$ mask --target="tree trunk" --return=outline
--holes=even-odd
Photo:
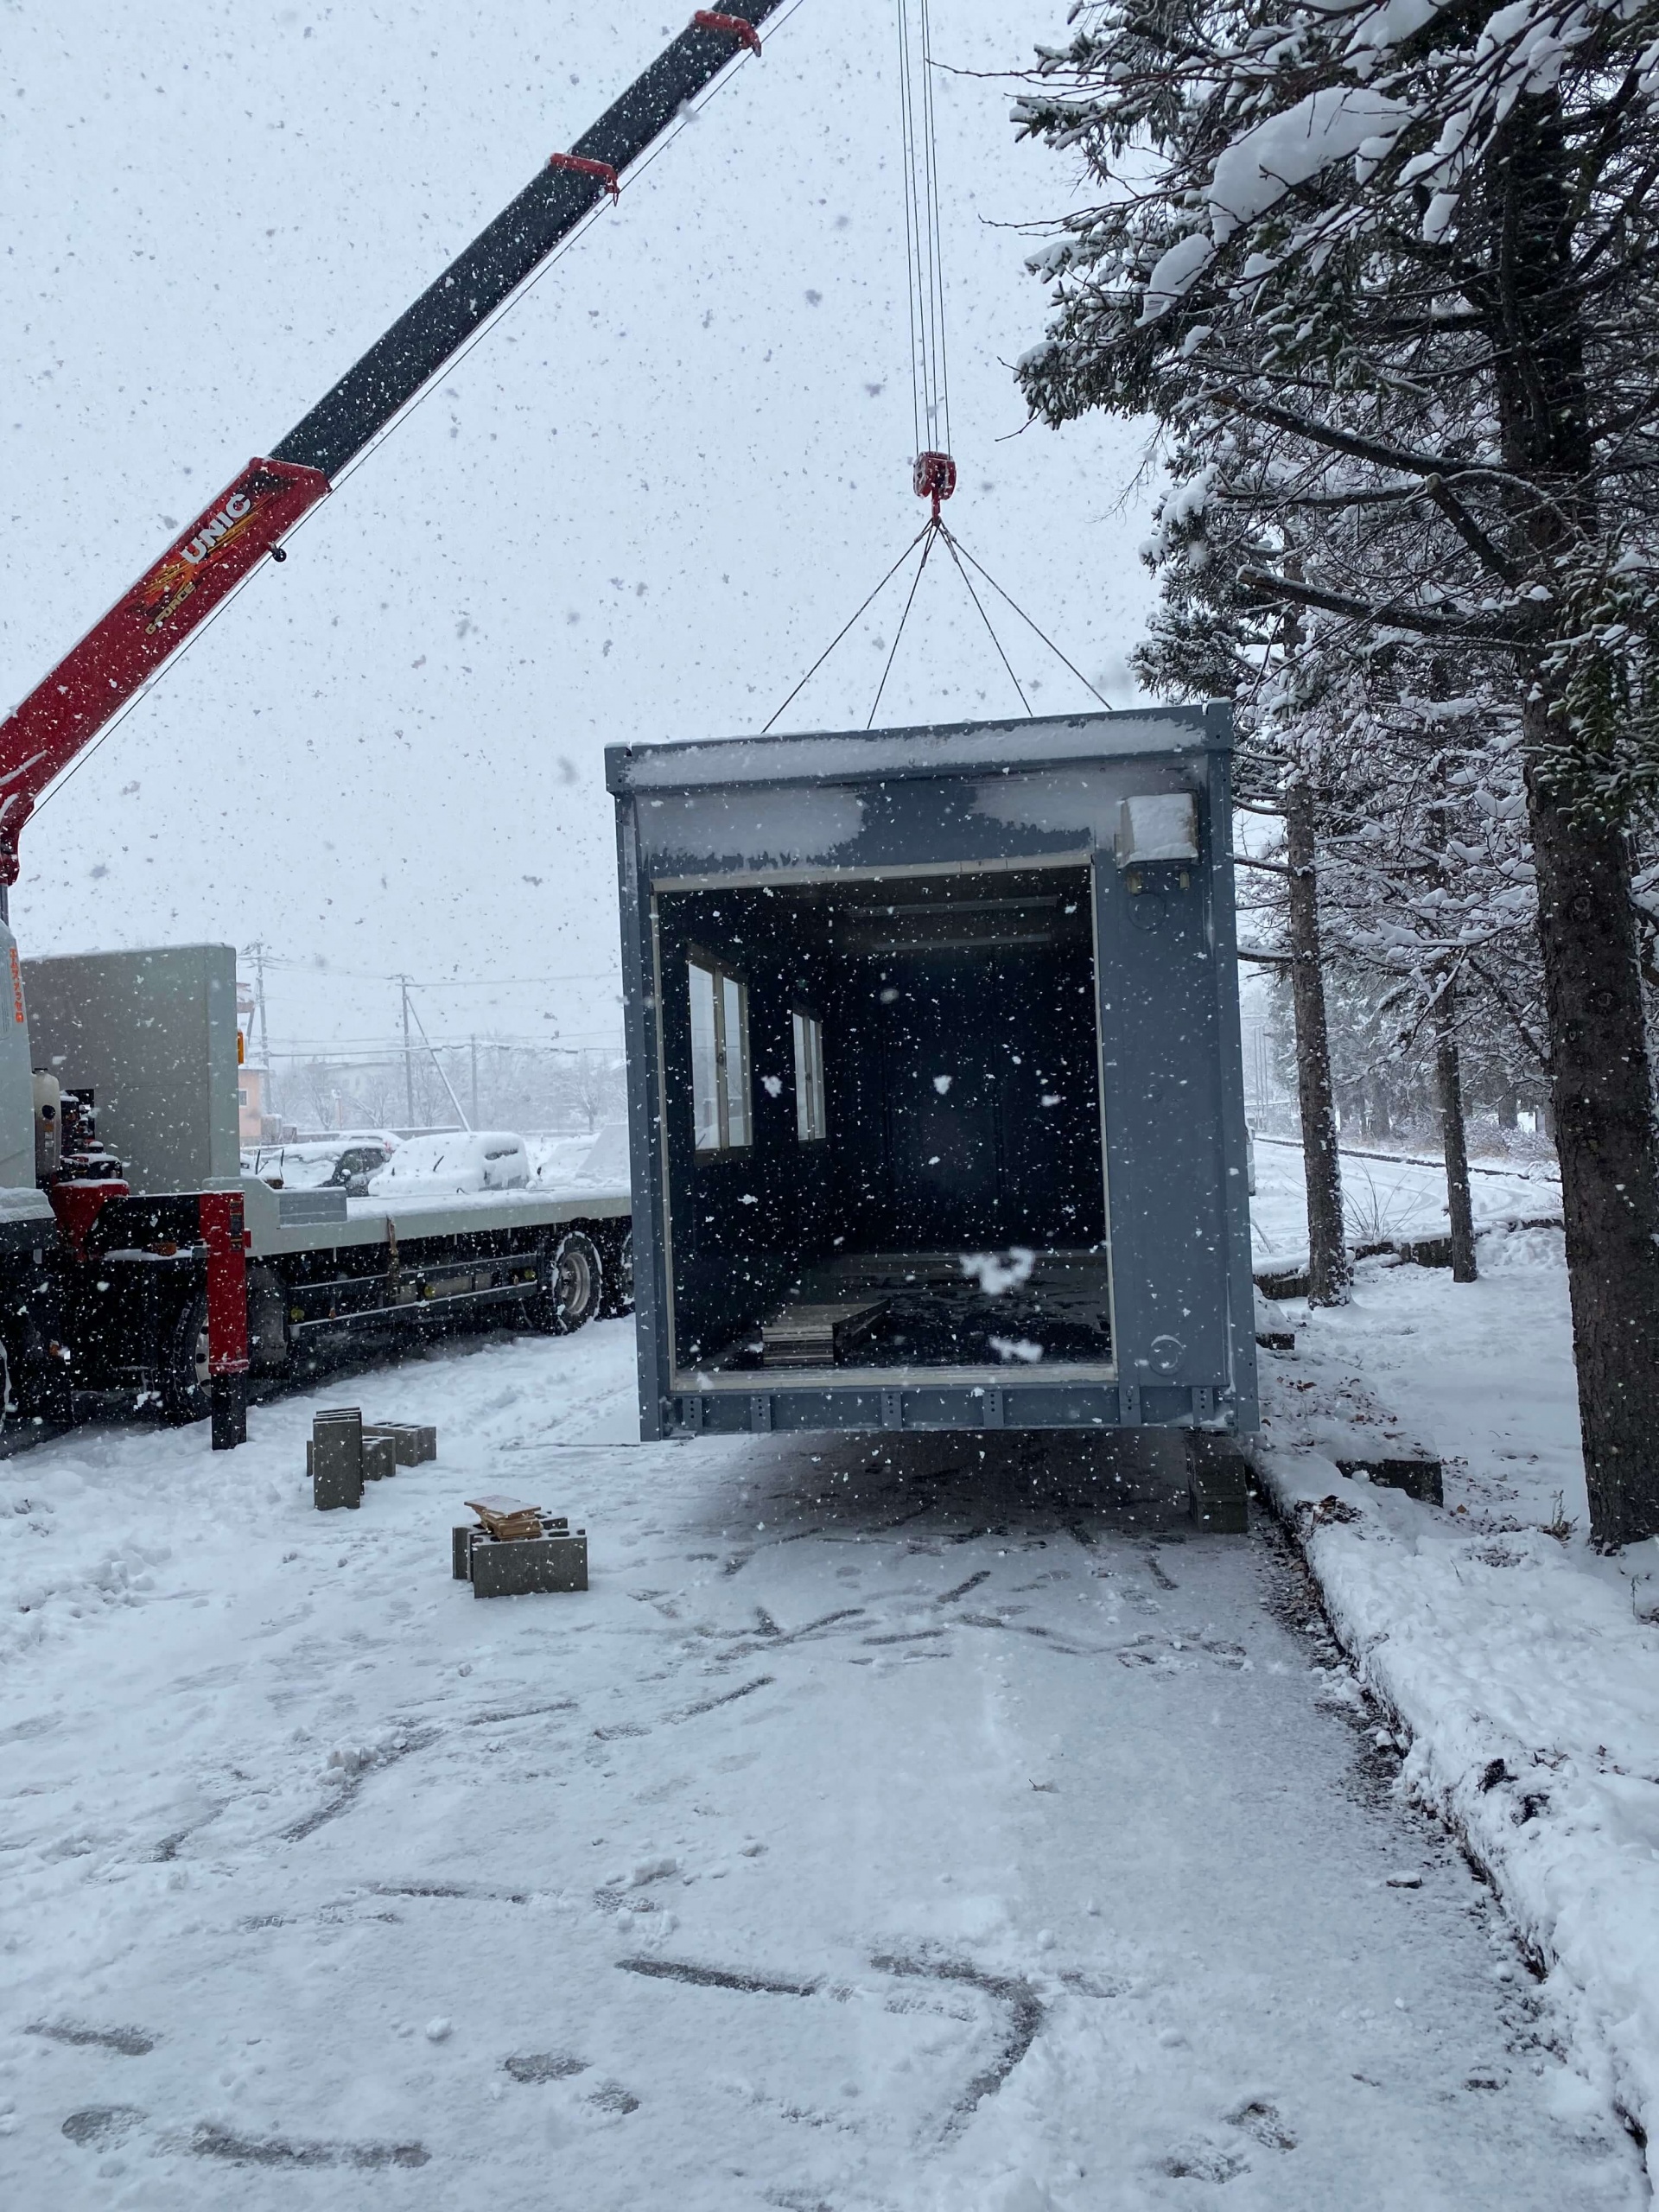
[[[1541,766],[1557,732],[1551,716],[1557,698],[1545,668],[1533,665],[1522,719],[1545,990],[1551,1030],[1553,1119],[1560,1162],[1580,1419],[1592,1539],[1605,1550],[1659,1533],[1659,1172],[1627,850],[1622,831],[1574,814]],[[1554,96],[1522,96],[1510,111],[1487,156],[1486,185],[1495,236],[1490,307],[1503,461],[1540,487],[1516,514],[1534,573],[1549,574],[1595,543],[1599,527],[1581,330],[1574,302],[1568,152]]]
[[[1313,793],[1307,784],[1298,782],[1287,791],[1285,804],[1288,878],[1288,928],[1309,1236],[1309,1303],[1319,1306],[1344,1304],[1349,1295],[1352,1272],[1344,1239],[1342,1189],[1320,957]]]
[[[1581,1428],[1592,1536],[1609,1549],[1659,1533],[1659,1173],[1656,1170],[1650,1083],[1624,840],[1618,830],[1591,828],[1571,818],[1529,779],[1545,984],[1553,1042],[1551,1120],[1560,1162]]]
[[[1496,1110],[1498,1127],[1505,1131],[1515,1131],[1518,1128],[1517,1111],[1518,1101],[1516,1087],[1512,1084],[1506,1084],[1498,1096]]]
[[[1478,1277],[1477,1253],[1472,1219],[1471,1184],[1461,1088],[1460,1055],[1456,1033],[1457,985],[1455,975],[1448,975],[1435,1006],[1436,1079],[1446,1181],[1453,1281],[1459,1283],[1473,1282]]]

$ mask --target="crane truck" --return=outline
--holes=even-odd
[[[102,1384],[153,1396],[180,1419],[211,1412],[215,1449],[245,1441],[249,1368],[283,1364],[303,1336],[511,1306],[556,1329],[628,1297],[626,1195],[487,1193],[410,1213],[327,1192],[278,1192],[239,1173],[234,1145],[234,963],[226,947],[22,963],[4,896],[19,875],[19,838],[37,802],[224,601],[266,563],[285,560],[284,541],[340,478],[606,199],[616,200],[626,173],[745,52],[760,53],[759,29],[783,0],[748,0],[743,15],[702,10],[579,141],[549,162],[267,455],[255,457],[0,725],[0,1350],[6,1407],[41,1427],[72,1419],[79,1389]]]

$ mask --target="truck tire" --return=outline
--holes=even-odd
[[[607,1251],[604,1290],[600,1313],[607,1319],[632,1312],[634,1303],[632,1240],[631,1226],[625,1227],[620,1239]]]
[[[604,1275],[597,1248],[583,1231],[569,1230],[543,1249],[538,1265],[540,1285],[527,1307],[531,1327],[541,1333],[563,1336],[583,1326],[599,1311],[603,1294]]]
[[[183,1426],[208,1417],[211,1408],[207,1292],[204,1288],[185,1300],[170,1330],[162,1336],[158,1382],[163,1415],[168,1422]]]

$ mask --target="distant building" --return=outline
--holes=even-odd
[[[245,1065],[238,1070],[238,1096],[239,1142],[245,1145],[276,1141],[280,1135],[279,1123],[269,1110],[269,1071],[253,1065]]]

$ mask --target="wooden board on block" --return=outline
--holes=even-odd
[[[489,1535],[500,1541],[538,1537],[542,1533],[542,1510],[533,1503],[499,1495],[466,1501],[469,1510],[475,1513]]]

